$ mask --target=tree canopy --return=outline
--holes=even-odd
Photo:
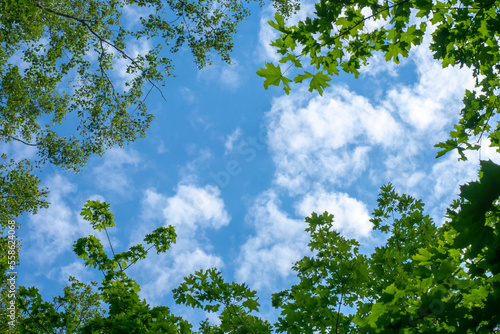
[[[479,149],[478,139],[487,134],[492,146],[500,150],[500,124],[494,125],[489,123],[498,112],[500,56],[499,1],[469,1],[451,0],[447,1],[415,0],[389,1],[369,0],[339,1],[321,0],[316,3],[314,15],[291,25],[287,24],[284,17],[277,12],[270,24],[281,36],[271,44],[281,56],[280,65],[269,63],[256,73],[265,78],[264,87],[282,85],[287,94],[291,89],[290,83],[309,81],[309,90],[322,93],[334,76],[342,71],[359,76],[359,69],[368,63],[375,54],[383,55],[386,61],[399,63],[400,57],[407,57],[412,48],[422,43],[426,34],[430,35],[432,40],[429,46],[435,58],[444,66],[471,67],[476,83],[475,89],[465,91],[464,106],[460,112],[460,119],[451,132],[449,139],[436,145],[439,149],[438,157],[452,150],[457,150],[462,159],[466,160],[465,149]],[[314,74],[304,69],[308,64],[314,69]],[[291,67],[299,71],[289,72]]]
[[[203,321],[196,333],[496,333],[500,332],[500,240],[500,166],[483,160],[478,180],[461,186],[460,197],[448,207],[446,222],[439,228],[425,212],[423,202],[410,196],[398,193],[391,184],[382,187],[372,218],[373,229],[387,235],[387,240],[370,254],[360,254],[358,241],[346,238],[333,228],[334,216],[328,212],[307,216],[310,254],[293,265],[298,283],[272,296],[272,305],[282,313],[275,325],[260,317],[257,293],[244,284],[225,282],[219,269],[200,270],[188,276],[173,292],[175,303],[218,313],[220,324]],[[146,110],[145,96],[174,71],[165,48],[174,53],[187,43],[199,68],[209,63],[211,49],[228,61],[236,26],[249,12],[240,1],[221,2],[214,10],[213,1],[37,1],[24,0],[0,2],[0,139],[6,143],[14,141],[37,148],[39,166],[46,162],[77,172],[92,154],[101,154],[109,147],[122,145],[144,136],[154,116]],[[281,11],[270,24],[282,34],[273,44],[282,56],[281,63],[301,68],[307,59],[317,72],[299,71],[292,81],[299,83],[310,79],[310,89],[322,93],[333,75],[341,70],[356,75],[377,51],[396,64],[414,46],[422,43],[426,32],[432,35],[431,49],[444,66],[470,66],[477,81],[475,90],[466,92],[460,120],[448,141],[438,144],[440,155],[456,148],[465,160],[465,150],[479,148],[473,141],[487,133],[492,145],[500,149],[500,129],[489,126],[496,113],[499,86],[498,1],[428,1],[422,0],[333,2],[320,0],[314,16],[287,27],[284,17],[296,8],[294,2],[276,1]],[[177,239],[173,226],[159,227],[124,252],[107,252],[99,239],[92,235],[76,240],[73,250],[87,267],[99,270],[103,277],[101,282],[82,283],[72,277],[60,297],[45,302],[36,287],[18,287],[15,302],[20,313],[16,323],[11,326],[5,306],[0,313],[0,329],[31,333],[194,333],[193,324],[162,306],[152,307],[139,296],[140,287],[125,271],[132,265],[145,258],[150,250],[165,253]],[[0,169],[0,220],[9,222],[10,218],[48,205],[29,160],[15,161],[3,154]],[[96,231],[107,231],[116,225],[108,203],[88,200],[80,214]],[[0,246],[0,284],[6,284],[5,269],[19,261],[19,242],[13,250],[6,246],[15,238],[2,234]],[[288,93],[291,80],[279,66],[268,64],[257,73],[265,78],[264,87],[281,84]],[[121,25],[124,5],[144,12],[132,30]],[[127,47],[148,37],[156,41],[144,54],[132,54]],[[119,61],[124,62],[129,77],[120,88],[113,74]],[[370,20],[380,23],[379,27],[367,32],[366,24]],[[74,126],[74,131],[61,127],[63,122]],[[1,295],[0,304],[6,306],[6,297]]]
[[[215,52],[224,62],[231,63],[230,55],[238,24],[251,13],[246,2],[206,0],[197,1],[117,0],[38,1],[32,0],[14,1],[9,0],[0,2],[0,136],[0,142],[6,143],[15,142],[35,148],[38,156],[33,166],[39,167],[48,162],[70,171],[79,172],[91,155],[103,155],[106,150],[114,146],[123,147],[134,140],[144,137],[154,118],[147,108],[146,99],[154,89],[163,95],[160,88],[168,77],[174,76],[173,54],[187,47],[191,52],[196,66],[201,68],[211,63]],[[0,166],[0,204],[2,215],[9,211],[9,219],[23,212],[35,212],[48,204],[44,199],[47,191],[38,188],[39,179],[32,173],[32,161],[13,161],[4,154]],[[297,1],[278,0],[273,3],[285,17],[298,7]],[[127,9],[137,15],[132,20],[124,16]],[[13,207],[12,200],[17,202],[17,208]],[[19,188],[19,180],[26,184]]]
[[[151,307],[138,296],[140,286],[124,272],[129,266],[146,257],[153,246],[158,253],[167,251],[176,236],[172,227],[161,227],[144,237],[144,242],[151,245],[147,250],[141,243],[124,252],[107,255],[98,239],[93,236],[79,239],[74,245],[74,252],[90,267],[99,269],[104,275],[97,292],[92,289],[98,283],[84,284],[72,278],[63,295],[45,303],[36,288],[20,288],[18,302],[22,311],[17,328],[22,333],[63,331],[70,333],[300,333],[500,333],[500,314],[497,307],[500,303],[500,234],[497,226],[500,219],[500,166],[488,161],[481,164],[480,180],[462,186],[459,199],[453,203],[448,211],[448,221],[438,228],[424,210],[424,203],[410,196],[398,194],[390,183],[381,188],[377,206],[372,215],[373,229],[389,235],[386,242],[368,255],[360,254],[358,241],[343,237],[333,228],[334,216],[326,212],[320,215],[314,213],[306,219],[312,255],[304,257],[292,267],[300,281],[289,289],[273,294],[272,305],[281,311],[278,321],[273,325],[258,316],[259,304],[256,292],[244,284],[225,282],[218,269],[200,270],[189,276],[173,292],[176,303],[217,313],[221,323],[216,325],[204,320],[196,332],[188,321],[173,315],[167,307]],[[107,203],[89,200],[80,213],[95,230],[106,230],[115,224]]]

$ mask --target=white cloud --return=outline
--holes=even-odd
[[[180,87],[179,90],[182,97],[186,102],[190,104],[194,103],[197,99],[197,98],[193,91],[190,89],[186,87]]]
[[[58,268],[54,268],[49,272],[47,276],[50,277],[56,276],[55,277],[58,281],[63,284],[67,284],[69,276],[73,276],[81,282],[85,282],[87,283],[93,278],[93,273],[87,268],[85,266],[81,260],[76,261],[71,263],[65,266]]]
[[[397,77],[399,73],[398,72],[398,67],[400,67],[403,62],[397,64],[391,61],[390,62],[386,61],[384,55],[380,52],[375,52],[373,56],[369,61],[369,62],[366,66],[362,66],[359,70],[359,73],[366,76],[377,77],[379,76],[387,81],[387,77],[382,74],[387,74],[391,77]]]
[[[29,246],[25,248],[28,256],[40,264],[49,264],[54,262],[59,255],[71,249],[71,245],[76,239],[78,229],[74,224],[75,217],[69,206],[65,203],[64,198],[70,194],[76,192],[76,186],[60,175],[55,175],[48,179],[47,184],[51,191],[47,199],[51,204],[48,209],[43,209],[36,215],[30,216],[29,234],[28,238],[29,242]]]
[[[433,165],[429,177],[425,178],[425,181],[418,184],[419,188],[429,189],[430,193],[427,197],[427,203],[431,204],[432,216],[438,224],[443,223],[446,209],[458,196],[460,192],[460,186],[468,182],[478,179],[479,162],[472,152],[468,156],[468,161],[458,161],[459,155],[455,152],[451,152],[441,158]]]
[[[406,86],[401,86],[391,89],[388,94],[388,98],[385,104],[388,108],[392,107],[399,112],[403,121],[419,131],[429,132],[440,131],[449,123],[458,119],[458,112],[462,106],[461,101],[466,89],[474,89],[474,81],[471,70],[464,68],[450,67],[443,69],[440,63],[434,60],[427,44],[423,45],[416,47],[412,50],[410,56],[417,66],[418,82],[414,85],[410,87]]]
[[[243,81],[242,75],[242,71],[236,60],[233,60],[233,64],[229,65],[224,63],[220,64],[215,64],[208,66],[204,68],[198,72],[198,79],[205,82],[218,82],[222,88],[231,91],[235,91],[242,85]]]
[[[44,186],[48,186],[50,192],[47,200],[52,204],[46,209],[42,209],[35,215],[29,216],[28,235],[28,241],[22,249],[26,254],[26,259],[33,261],[43,268],[47,265],[53,263],[64,253],[72,253],[72,245],[78,238],[87,236],[90,234],[96,234],[90,226],[88,222],[84,221],[80,215],[71,208],[68,202],[68,198],[74,195],[77,189],[75,185],[71,183],[63,176],[57,174],[48,178]]]
[[[355,94],[342,87],[333,87],[321,97],[315,97],[306,102],[305,97],[308,93],[302,90],[294,94],[276,99],[271,110],[268,114],[269,126],[269,142],[276,166],[276,184],[295,194],[307,191],[311,182],[326,182],[333,184],[352,182],[367,166],[370,146],[391,147],[403,133],[402,128],[396,121],[392,113],[382,107],[374,107],[367,99]]]
[[[204,236],[205,231],[220,228],[229,224],[230,217],[226,210],[218,188],[210,186],[201,187],[191,184],[182,183],[177,186],[175,195],[168,197],[158,193],[153,189],[148,189],[144,194],[142,201],[142,209],[141,218],[145,220],[133,234],[131,243],[135,244],[143,239],[144,235],[154,229],[158,224],[174,226],[177,236],[177,241],[166,253],[158,255],[150,254],[147,258],[136,265],[135,271],[137,275],[142,277],[142,296],[154,304],[160,302],[162,297],[167,294],[181,282],[183,277],[197,270],[215,267],[220,268],[224,265],[221,257],[211,253],[212,246],[208,243]]]
[[[104,157],[102,164],[93,168],[92,172],[95,176],[96,186],[100,189],[111,191],[123,195],[127,194],[133,187],[130,178],[127,174],[130,166],[136,167],[140,161],[139,155],[134,149],[124,149],[114,148],[107,151]]]
[[[6,154],[9,159],[14,159],[15,161],[19,161],[23,159],[32,159],[36,157],[37,148],[33,146],[29,146],[21,143],[17,141],[12,141],[8,143],[0,143],[0,151]]]
[[[209,162],[213,157],[213,156],[209,148],[200,148],[195,145],[189,145],[187,148],[188,154],[197,156],[179,170],[180,183],[187,184],[193,184],[197,182],[199,174],[205,169],[209,166]]]
[[[168,148],[165,145],[164,141],[162,140],[161,140],[159,145],[158,146],[157,151],[159,154],[163,154],[167,152],[168,152]]]
[[[130,81],[137,77],[139,73],[127,73],[127,67],[132,64],[130,57],[134,59],[140,54],[144,56],[152,49],[152,44],[151,40],[147,39],[141,39],[136,41],[132,41],[127,44],[127,49],[125,50],[126,56],[120,55],[118,59],[115,59],[113,74],[117,79],[115,85],[118,89],[118,87],[124,91],[128,91],[130,89],[125,84]],[[112,48],[112,51],[115,55],[118,51]]]
[[[260,20],[259,39],[259,46],[256,52],[255,51],[256,59],[260,62],[267,61],[277,63],[281,57],[277,52],[275,48],[271,46],[271,42],[276,39],[279,35],[277,31],[268,24],[268,21],[272,19],[271,15],[272,11],[269,11],[269,14],[261,16]]]
[[[306,226],[305,221],[292,219],[279,208],[280,204],[276,194],[272,191],[268,191],[261,194],[250,209],[246,220],[255,227],[255,235],[250,237],[241,248],[237,262],[238,266],[236,273],[236,278],[249,284],[254,289],[260,290],[262,287],[273,288],[277,281],[285,279],[292,273],[291,266],[304,255],[307,250],[308,235],[304,230]]]
[[[368,237],[372,229],[372,225],[369,220],[370,216],[366,205],[362,202],[344,193],[328,193],[322,189],[316,189],[308,194],[296,204],[297,214],[304,216],[308,216],[313,212],[320,214],[326,211],[334,215],[334,228],[342,232],[345,236],[358,238],[363,237]]]
[[[490,146],[490,140],[489,138],[485,138],[482,142],[481,144],[480,155],[481,160],[490,160],[497,164],[500,164],[500,152],[498,152],[496,148]]]
[[[234,143],[240,138],[241,134],[242,133],[240,128],[238,126],[234,132],[229,135],[225,143],[225,155],[229,154],[233,149]]]
[[[176,195],[167,199],[167,205],[163,211],[164,216],[167,224],[171,224],[181,231],[185,232],[194,233],[198,227],[204,228],[208,227],[217,229],[228,224],[230,220],[230,217],[224,208],[224,203],[220,197],[220,192],[218,188],[208,185],[202,188],[192,185],[186,185],[182,184],[178,186]]]

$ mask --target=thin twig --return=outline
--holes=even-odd
[[[116,256],[110,240],[109,235],[107,231],[106,227],[104,227],[107,237],[109,243],[114,257]],[[123,270],[119,261],[117,261],[117,262],[119,266],[121,271],[123,271]]]
[[[28,143],[18,138],[11,136],[12,135],[8,135],[6,136],[12,139],[22,143],[29,146],[37,146],[41,144],[42,143],[38,143],[32,144],[33,143]]]
[[[340,316],[340,309],[342,304],[344,292],[344,283],[342,282],[341,292],[341,296],[338,308],[337,314],[336,329],[336,333],[338,333],[339,324]]]
[[[247,326],[242,320],[237,312],[236,312],[234,304],[232,304],[231,307],[233,308],[233,312],[236,316],[241,324],[248,330],[251,332],[249,333],[254,333],[254,334],[256,333],[247,327]]]
[[[42,6],[38,3],[35,6],[41,9],[53,14],[77,21],[86,27],[90,33],[96,37],[101,43],[105,43],[111,46],[126,58],[130,60],[132,64],[138,66],[138,68],[142,68],[136,61],[123,50],[117,46],[113,43],[105,39],[95,31],[93,29],[87,22],[87,21],[77,17],[64,13],[59,12],[49,8]],[[166,99],[163,94],[160,88],[150,79],[147,80],[160,92],[163,99],[166,101]]]
[[[101,59],[100,61],[99,59],[99,64],[102,74],[104,74],[104,75],[111,86],[112,87],[113,95],[115,99],[115,101],[118,101],[113,83],[112,82],[104,69],[102,65]],[[101,39],[100,44],[102,52],[101,54],[101,58],[104,56],[105,52],[102,40]]]

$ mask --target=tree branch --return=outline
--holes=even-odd
[[[242,325],[248,330],[251,331],[249,332],[254,334],[256,333],[247,327],[247,326],[242,320],[237,312],[236,312],[234,304],[231,304],[232,309],[233,307],[233,312],[234,314]]]
[[[101,71],[101,73],[105,76],[111,87],[113,92],[113,95],[116,101],[118,100],[116,94],[115,89],[113,84],[103,67],[102,64],[101,60],[99,60],[99,64]],[[103,47],[103,42],[101,39],[100,43],[101,49],[102,50],[101,55],[101,59],[105,53],[104,46]]]
[[[18,138],[14,137],[10,135],[7,135],[7,137],[13,139],[11,140],[15,140],[29,146],[35,146],[35,147],[40,145],[42,143],[38,143],[32,144],[33,143],[28,143]]]
[[[116,256],[110,240],[109,235],[105,226],[104,227],[107,237],[109,243],[113,254],[113,258],[114,257]],[[122,267],[119,261],[117,261],[117,262],[119,266],[121,271],[123,271]]]
[[[41,9],[52,14],[74,20],[80,23],[87,28],[89,32],[97,38],[101,43],[105,43],[109,45],[119,52],[125,58],[131,60],[132,64],[137,66],[141,68],[140,64],[139,64],[123,50],[117,46],[113,43],[107,40],[100,35],[88,24],[86,20],[64,13],[60,12],[54,10],[40,5],[38,2],[35,6]],[[152,80],[148,79],[148,80],[160,93],[163,99],[166,100],[161,90]]]
[[[341,296],[339,304],[337,313],[336,328],[336,333],[338,333],[339,324],[340,316],[340,309],[342,304],[344,293],[344,284],[342,281],[341,292]]]

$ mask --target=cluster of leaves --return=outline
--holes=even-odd
[[[63,296],[56,297],[53,302],[44,302],[37,288],[19,287],[17,303],[20,311],[16,328],[20,333],[52,333],[56,332],[79,333],[189,333],[190,325],[180,318],[172,315],[167,307],[151,307],[137,295],[141,288],[135,281],[126,275],[125,271],[129,266],[146,257],[149,250],[154,247],[158,253],[166,251],[175,241],[176,236],[172,226],[159,228],[144,237],[144,242],[151,245],[147,250],[142,244],[134,245],[127,251],[115,254],[111,244],[112,258],[106,254],[98,238],[92,235],[78,240],[74,245],[74,251],[84,262],[87,267],[98,268],[104,277],[96,292],[97,281],[90,284],[84,284],[71,277],[69,286],[65,288]],[[113,215],[109,210],[109,204],[96,201],[88,201],[80,213],[92,226],[95,230],[100,231],[115,226]]]
[[[369,258],[358,253],[356,240],[347,240],[332,229],[333,217],[326,213],[320,216],[314,214],[308,220],[312,240],[309,247],[317,253],[314,257],[305,257],[294,266],[301,282],[288,290],[273,295],[273,304],[283,310],[277,328],[277,332],[296,333],[475,333],[495,333],[500,331],[500,313],[497,306],[500,302],[500,283],[499,256],[500,244],[498,200],[500,196],[500,167],[490,162],[482,162],[481,181],[462,186],[460,202],[456,202],[448,214],[450,221],[437,228],[429,217],[423,214],[423,203],[408,196],[396,194],[390,185],[383,187],[372,220],[374,229],[390,235],[383,247],[377,247]],[[355,313],[342,313],[341,308],[355,306]]]
[[[2,154],[1,158],[4,162],[0,164],[0,226],[5,227],[8,221],[20,215],[24,212],[30,212],[36,215],[38,208],[47,207],[49,203],[43,199],[47,194],[47,189],[39,189],[40,179],[35,175],[31,174],[32,168],[30,161],[26,159],[16,162],[12,158],[8,163],[6,154]]]
[[[271,326],[268,322],[257,317],[251,314],[252,311],[258,311],[260,305],[257,300],[256,296],[257,292],[249,289],[245,284],[229,283],[224,282],[220,272],[215,269],[210,269],[205,271],[201,270],[192,275],[186,277],[184,281],[178,288],[173,290],[175,302],[195,308],[201,308],[206,311],[211,312],[220,312],[220,325],[211,325],[207,320],[201,323],[199,333],[207,334],[228,333],[251,333],[255,334],[262,333],[271,333]]]
[[[333,215],[326,213],[307,217],[311,256],[306,256],[292,266],[300,281],[288,289],[272,295],[272,305],[281,310],[281,315],[274,325],[258,317],[259,305],[256,291],[243,284],[225,282],[217,269],[201,270],[185,278],[179,287],[173,290],[176,303],[218,314],[220,323],[215,325],[206,320],[200,323],[199,331],[193,332],[190,323],[170,313],[167,307],[151,307],[137,295],[140,289],[137,283],[124,273],[128,266],[145,257],[147,252],[142,245],[133,246],[126,252],[115,254],[110,258],[106,255],[98,238],[91,236],[79,239],[74,246],[75,253],[84,260],[86,266],[99,269],[105,277],[95,293],[96,281],[91,285],[83,284],[72,278],[63,295],[52,302],[44,302],[36,288],[19,288],[18,305],[22,311],[17,328],[22,333],[63,331],[67,333],[196,333],[214,334],[231,333],[452,333],[500,333],[500,245],[498,226],[500,220],[500,166],[489,161],[481,163],[480,180],[462,186],[460,198],[448,210],[448,221],[438,228],[424,211],[424,203],[410,196],[397,194],[392,185],[383,186],[372,217],[373,229],[387,235],[385,243],[368,255],[360,254],[358,241],[343,237],[333,227]],[[107,203],[88,201],[81,214],[98,232],[114,226],[113,216]],[[155,247],[158,253],[166,251],[175,240],[175,232],[170,227],[158,229],[145,237],[145,241]]]
[[[479,145],[470,139],[487,133],[493,146],[500,150],[500,123],[493,129],[488,121],[498,113],[500,57],[500,22],[498,17],[500,0],[448,0],[444,1],[420,0],[381,1],[375,0],[335,1],[321,0],[316,3],[314,15],[288,27],[283,16],[278,13],[269,24],[282,35],[271,44],[281,56],[280,64],[290,64],[284,72],[280,66],[270,63],[256,73],[265,78],[264,85],[266,89],[271,85],[283,85],[285,92],[289,92],[292,79],[285,76],[290,66],[300,69],[293,79],[297,84],[309,79],[310,91],[317,90],[321,95],[333,76],[338,75],[341,70],[358,77],[360,67],[367,64],[376,53],[382,53],[386,60],[398,63],[401,56],[406,57],[412,47],[421,44],[426,33],[430,33],[432,37],[430,48],[443,67],[456,66],[471,68],[476,79],[476,90],[465,92],[464,103],[459,122],[450,134],[450,139],[435,146],[441,148],[438,157],[457,148],[462,160],[466,160],[464,150],[469,149],[478,149]],[[302,69],[307,62],[314,68],[314,74]]]
[[[154,117],[148,112],[145,100],[152,90],[165,82],[166,78],[175,75],[170,56],[186,45],[194,56],[194,61],[199,68],[211,63],[211,53],[216,52],[225,62],[230,63],[230,54],[238,24],[250,14],[247,3],[237,0],[222,1],[216,0],[66,0],[62,1],[44,0],[0,1],[0,138],[0,142],[21,144],[35,148],[38,156],[35,166],[40,167],[47,162],[78,173],[92,155],[103,155],[106,150],[114,146],[123,147],[134,140],[144,137]],[[32,173],[29,161],[17,161],[17,177],[23,177],[29,191],[6,194],[2,192],[1,199],[10,215],[18,216],[21,211],[34,213],[48,204],[42,199],[48,192],[34,187],[38,180]],[[292,0],[276,0],[275,4],[283,15],[288,15],[296,9],[297,3]],[[5,185],[6,179],[1,178],[1,190],[13,191],[19,184]],[[138,16],[132,19],[123,18],[127,10]],[[8,166],[1,164],[0,173],[9,173]],[[19,200],[18,208],[10,201],[14,196]],[[137,52],[136,43],[147,44]]]

